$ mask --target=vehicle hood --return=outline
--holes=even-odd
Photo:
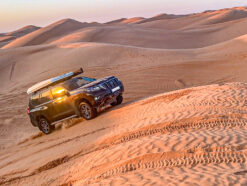
[[[106,81],[110,80],[111,79],[115,77],[113,76],[108,76],[110,77],[106,77],[98,79],[97,80],[85,85],[81,87],[78,88],[81,89],[82,89],[96,86],[101,84],[105,82]]]
[[[71,95],[83,92],[85,92],[86,87],[87,88],[96,86],[101,84],[105,82],[106,81],[107,81],[115,77],[113,76],[108,76],[110,77],[106,77],[98,79],[97,80],[85,85],[74,90],[69,93],[73,94]]]

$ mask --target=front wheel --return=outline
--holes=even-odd
[[[85,102],[81,102],[83,103],[80,103],[79,107],[81,116],[85,119],[88,120],[90,120],[96,117],[97,115],[97,110],[94,108],[89,104]]]
[[[120,96],[117,96],[116,101],[110,104],[113,106],[120,105],[121,104],[123,100],[123,96],[122,95],[118,95]]]
[[[54,125],[50,125],[50,123],[46,120],[48,119],[42,118],[39,120],[39,125],[38,126],[41,131],[45,134],[50,134],[55,128],[55,126]]]

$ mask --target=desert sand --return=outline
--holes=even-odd
[[[122,185],[126,184],[143,185],[162,185],[166,184],[177,185],[220,185],[247,184],[246,150],[247,76],[247,7],[239,7],[187,15],[171,15],[163,14],[149,18],[138,17],[132,18],[124,18],[106,23],[83,23],[70,19],[65,19],[42,28],[31,26],[9,33],[0,34],[0,173],[0,185],[74,185],[103,184]],[[91,121],[80,119],[70,120],[59,124],[55,132],[46,136],[39,132],[37,128],[32,127],[26,112],[28,97],[26,90],[35,83],[78,68],[83,66],[86,76],[98,78],[110,75],[118,76],[125,84],[124,103],[118,107],[105,109],[98,117]]]

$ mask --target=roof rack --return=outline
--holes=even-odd
[[[51,86],[55,85],[61,82],[65,81],[69,79],[71,79],[71,78],[83,73],[84,72],[82,68],[81,68],[78,70],[73,72],[69,72],[59,76],[45,80],[34,85],[27,90],[27,94],[30,94],[40,90],[48,87]]]

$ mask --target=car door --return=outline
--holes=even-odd
[[[40,91],[39,95],[38,104],[40,114],[46,117],[46,119],[47,119],[52,122],[54,119],[54,115],[53,111],[54,111],[53,101],[52,97],[53,99],[51,92],[49,88],[46,89],[41,91]]]
[[[74,112],[72,104],[70,98],[67,93],[67,90],[64,88],[60,86],[57,86],[51,89],[51,90],[53,98],[53,104],[54,112],[53,110],[55,120],[60,120],[70,116],[74,114]]]

